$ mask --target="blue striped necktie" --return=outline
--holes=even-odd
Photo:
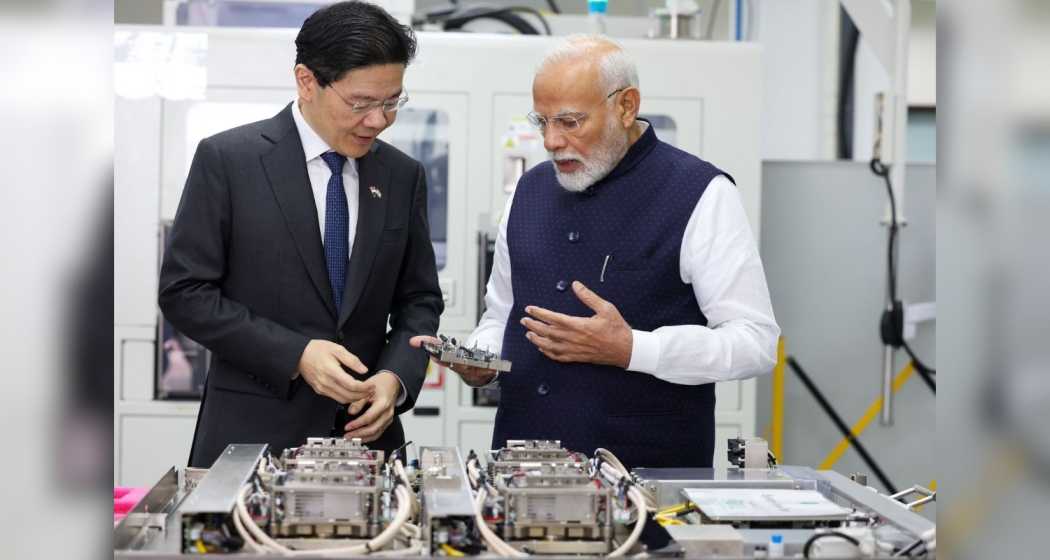
[[[349,254],[348,239],[349,217],[348,204],[344,188],[342,170],[347,158],[330,150],[321,156],[330,169],[332,173],[327,185],[324,238],[324,246],[327,268],[337,311],[340,310],[344,291]]]

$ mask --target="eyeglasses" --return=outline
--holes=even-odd
[[[348,105],[351,111],[356,114],[365,114],[370,112],[377,108],[381,108],[384,113],[392,113],[396,112],[408,102],[409,98],[404,90],[399,97],[376,101],[362,102],[352,102],[348,100],[333,86],[329,84],[328,89],[332,90],[342,101]]]
[[[579,132],[583,123],[589,115],[583,112],[571,112],[563,113],[550,117],[546,117],[534,111],[530,111],[526,116],[531,125],[539,129],[541,133],[545,133],[548,125],[553,124],[554,128],[561,132],[571,134]],[[631,86],[626,86],[615,90],[608,94],[603,101],[607,101],[616,94],[625,90]]]

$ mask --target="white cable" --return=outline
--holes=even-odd
[[[618,482],[618,479],[624,477],[630,478],[630,472],[616,456],[609,450],[602,448],[595,449],[595,456],[600,456],[603,460],[603,466],[608,465],[613,469],[617,476],[614,477],[613,483]],[[650,511],[656,511],[658,506],[655,494],[648,489],[636,486],[643,496],[646,509]],[[602,472],[608,479],[608,474],[604,472],[604,467]]]
[[[479,472],[476,465],[472,461],[468,461],[466,465],[468,473],[468,477],[472,487],[476,487],[478,484]]]
[[[232,516],[235,528],[241,537],[252,552],[262,553],[267,551],[267,549],[257,543],[251,535],[247,531],[241,520],[239,513],[235,511]]]
[[[480,488],[475,501],[475,517],[477,527],[483,538],[492,550],[501,556],[506,557],[521,558],[526,557],[529,555],[515,549],[494,533],[484,520],[482,514],[482,510],[486,494],[485,488]]]
[[[492,550],[501,556],[506,557],[523,557],[527,555],[516,550],[504,541],[489,528],[479,513],[477,515],[479,531],[485,541]],[[479,494],[478,507],[480,508],[480,503],[484,501],[484,494]]]
[[[601,470],[601,473],[606,482],[615,486],[624,478],[616,469],[607,463],[603,463]],[[638,509],[637,505],[632,500],[632,505],[636,505],[633,509],[637,516],[642,515],[646,508]],[[628,512],[633,510],[625,508]],[[644,504],[644,500],[639,503]]]
[[[260,546],[248,532],[243,523],[241,522],[239,510],[235,508],[232,516],[235,528],[240,536],[245,542],[246,545],[254,552],[265,552],[266,549]],[[242,488],[242,492],[246,489]]]
[[[236,503],[236,510],[235,514],[241,516],[243,524],[247,529],[258,541],[260,546],[265,549],[274,552],[282,553],[290,550],[274,540],[261,529],[255,523],[251,518],[245,505],[245,495],[251,490],[252,486],[250,484],[245,486],[239,494]]]
[[[410,492],[403,486],[396,487],[395,493],[398,498],[398,509],[394,519],[381,533],[367,543],[346,547],[312,550],[295,550],[283,545],[272,538],[254,523],[248,512],[244,502],[246,493],[252,488],[248,484],[238,496],[237,505],[237,513],[248,530],[261,544],[251,543],[266,550],[289,556],[344,554],[347,555],[366,554],[372,551],[378,551],[392,541],[407,521],[411,512],[411,503]]]
[[[936,550],[936,528],[932,528],[924,533],[919,537],[923,540],[928,551],[933,552]]]
[[[394,469],[395,473],[403,482],[406,488],[411,488],[411,482],[405,469],[403,463],[399,460],[394,460]],[[415,516],[420,512],[421,508],[418,498],[414,492],[409,492],[411,497],[412,507],[411,516]]]
[[[637,488],[632,486],[628,491],[628,495],[639,512],[639,517],[635,524],[634,528],[628,538],[615,550],[608,555],[608,557],[618,557],[622,556],[634,546],[639,540],[647,518],[647,514],[645,508],[643,495]]]
[[[412,505],[411,493],[406,486],[400,486],[395,489],[395,493],[398,498],[398,509],[394,519],[383,531],[368,543],[367,548],[368,551],[377,551],[381,549],[394,539],[402,527],[406,524],[411,513]]]
[[[410,546],[402,549],[394,549],[372,553],[371,556],[378,556],[382,557],[387,556],[393,556],[397,557],[417,555],[423,551],[423,541],[413,540]]]
[[[422,530],[419,526],[412,523],[406,523],[401,529],[402,535],[410,539],[417,539],[421,538]]]
[[[607,462],[611,463],[617,470],[626,475],[628,472],[626,468],[613,453],[603,448],[597,448],[595,451],[595,455],[599,455]]]
[[[637,485],[632,485],[627,489],[627,494],[633,505],[637,515],[633,530],[629,536],[619,547],[609,554],[609,558],[622,556],[632,548],[639,540],[648,516],[648,510],[655,508],[647,503],[646,496]],[[614,455],[605,449],[600,448],[594,452],[605,460],[601,463],[600,474],[610,483],[616,485],[623,480],[629,480],[629,473]]]

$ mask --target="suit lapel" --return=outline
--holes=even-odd
[[[355,239],[347,273],[347,279],[337,326],[341,328],[357,305],[371,272],[385,223],[387,201],[388,197],[383,195],[387,190],[390,174],[377,153],[379,146],[378,141],[369,153],[357,160],[359,183],[359,205]]]
[[[274,149],[261,157],[266,174],[290,232],[314,286],[323,299],[333,317],[337,316],[326,266],[316,208],[305,163],[302,144],[294,123],[289,105],[271,121],[272,127],[263,135],[275,143]]]

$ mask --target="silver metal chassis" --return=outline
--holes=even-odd
[[[881,519],[886,524],[879,532],[880,539],[906,545],[935,527],[935,523],[908,509],[904,505],[884,495],[878,494],[838,473],[796,466],[781,466],[776,469],[746,472],[742,470],[686,469],[639,469],[635,471],[644,486],[656,490],[660,507],[677,503],[680,490],[687,487],[792,488],[818,490],[830,499]],[[181,529],[178,505],[186,496],[187,477],[185,469],[172,469],[160,479],[143,500],[114,531],[114,558],[159,560],[185,558],[179,551]],[[803,544],[815,532],[811,529],[745,529],[739,529],[744,539],[744,558],[753,558],[756,551],[764,547],[774,532],[782,535],[788,555],[801,553]],[[560,557],[543,553],[570,555],[577,554],[604,554],[591,546],[605,543],[581,541],[577,550],[548,547],[541,541],[515,541],[511,545],[544,555],[544,560],[553,560]],[[238,553],[237,558],[275,558],[273,555]],[[563,545],[572,543],[554,541],[550,545]]]

